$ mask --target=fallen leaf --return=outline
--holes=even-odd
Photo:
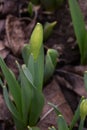
[[[0,55],[4,60],[9,53],[9,51],[5,46],[5,41],[0,41]]]
[[[73,91],[80,96],[84,96],[87,97],[87,93],[85,89],[83,77],[79,75],[73,73],[63,70],[56,70],[57,78],[57,80],[61,87],[63,86]]]
[[[22,59],[20,59],[10,54],[6,57],[6,61],[5,59],[7,65],[14,73],[17,78],[18,76],[19,72],[16,62],[17,60],[20,65],[24,63],[23,62]]]
[[[9,47],[14,55],[19,55],[20,54],[25,42],[25,35],[23,27],[24,27],[23,24],[18,18],[11,15],[9,15],[6,20],[6,32],[8,43],[8,49]]]

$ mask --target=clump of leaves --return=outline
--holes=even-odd
[[[6,79],[8,87],[8,90],[7,87],[1,82],[1,84],[3,88],[3,92],[4,98],[9,109],[12,114],[17,130],[25,130],[29,124],[30,127],[35,126],[39,118],[43,108],[44,104],[44,97],[42,91],[43,82],[44,70],[44,54],[42,46],[43,40],[43,29],[41,24],[37,24],[31,36],[30,51],[30,53],[28,61],[28,66],[25,65],[25,64],[21,66],[18,64],[19,72],[19,77],[20,81],[17,81],[14,75],[11,70],[8,69],[8,68],[2,59],[1,57],[0,60],[0,65],[3,73]],[[32,44],[36,43],[35,44],[35,45]],[[38,65],[40,65],[40,67],[39,67]],[[40,68],[40,70],[38,69]]]
[[[52,70],[47,70],[49,71],[47,72],[52,71],[49,75],[50,77],[52,74],[54,69],[57,62],[56,57],[57,59],[57,52],[52,50],[50,53],[50,54],[46,60],[46,64],[48,59],[49,63],[44,66],[44,57],[43,38],[43,28],[41,24],[39,23],[38,22],[35,28],[32,33],[30,40],[30,44],[24,46],[22,53],[24,61],[25,64],[24,64],[21,66],[17,63],[19,70],[19,80],[16,80],[15,76],[12,71],[8,68],[2,58],[0,56],[0,65],[3,73],[7,82],[7,88],[4,84],[0,78],[0,83],[3,89],[3,92],[4,98],[8,108],[12,114],[17,130],[24,130],[28,128],[30,130],[39,130],[39,128],[32,126],[35,126],[38,121],[44,105],[44,97],[42,91],[43,84],[44,78],[45,67],[46,65],[46,69],[51,63]],[[47,76],[48,78],[48,73]]]
[[[70,125],[68,127],[68,125],[65,120],[62,114],[58,109],[57,106],[53,105],[55,104],[49,103],[49,105],[51,105],[54,109],[55,113],[57,114],[57,118],[58,130],[73,130],[73,128],[77,122],[78,120],[79,119],[80,119],[80,123],[78,129],[79,130],[83,130],[84,126],[85,119],[87,115],[87,99],[86,99],[83,97],[82,97],[78,106],[76,110]],[[55,130],[57,129],[53,126],[51,127],[49,127],[48,130]]]
[[[78,3],[77,0],[69,0],[69,3],[70,11],[72,19],[73,25],[75,32],[75,33],[77,40],[78,44],[81,56],[81,64],[87,64],[87,32],[85,26],[84,19],[82,14]]]

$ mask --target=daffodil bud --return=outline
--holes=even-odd
[[[32,33],[30,40],[30,51],[32,54],[34,58],[34,60],[36,60],[40,52],[40,49],[42,45],[43,41],[43,28],[42,24],[38,23],[37,23]]]
[[[82,120],[84,120],[87,115],[87,99],[85,99],[81,102],[80,107],[80,115]]]

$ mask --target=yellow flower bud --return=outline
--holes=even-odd
[[[84,120],[87,115],[87,99],[85,99],[81,102],[80,107],[80,115],[82,120]]]

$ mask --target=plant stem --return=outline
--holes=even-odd
[[[84,124],[84,120],[82,118],[80,121],[79,130],[83,130]]]

